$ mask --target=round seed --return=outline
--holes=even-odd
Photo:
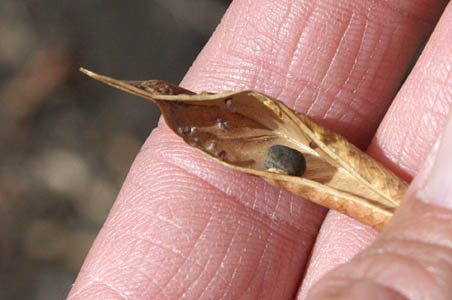
[[[225,160],[226,156],[226,152],[223,150],[218,153],[218,157],[222,160]]]
[[[304,156],[298,151],[289,147],[281,145],[272,145],[267,151],[265,155],[264,162],[266,169],[274,169],[282,171],[290,175],[297,176],[301,176],[305,172],[306,168],[306,161]]]
[[[227,120],[221,118],[217,118],[216,121],[217,127],[222,130],[228,129],[227,128],[229,125]]]
[[[311,141],[309,144],[310,148],[314,149],[318,148],[318,146],[315,142]]]
[[[232,98],[228,98],[224,100],[224,104],[225,104],[227,110],[233,113],[235,112],[235,106],[234,106]]]
[[[182,131],[183,131],[184,134],[189,134],[191,130],[190,126],[186,125],[187,126],[184,126]]]
[[[224,101],[227,108],[228,106],[228,108],[232,106],[232,98],[228,98]]]

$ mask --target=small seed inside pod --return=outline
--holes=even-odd
[[[221,160],[225,160],[226,156],[226,152],[223,150],[224,151],[220,151],[218,154],[218,156]]]
[[[228,106],[228,108],[232,106],[232,99],[230,98],[228,98],[224,101],[227,108]]]
[[[185,134],[189,134],[191,130],[190,126],[187,125],[183,127],[182,132]]]
[[[217,127],[222,130],[224,130],[228,128],[229,124],[227,120],[221,118],[217,118],[216,121]]]
[[[266,170],[278,170],[288,174],[288,175],[299,176],[303,175],[306,169],[306,161],[304,156],[298,151],[289,147],[281,145],[272,145],[267,151],[265,155],[264,162]]]
[[[309,144],[309,147],[313,149],[317,149],[318,147],[318,146],[315,142],[311,141]]]
[[[224,100],[224,103],[227,110],[234,113],[236,110],[235,106],[233,102],[232,98],[228,98]]]

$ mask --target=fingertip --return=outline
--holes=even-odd
[[[321,288],[314,288],[307,299],[316,300],[327,300],[331,299],[342,300],[356,300],[365,298],[367,300],[406,300],[407,298],[397,291],[391,288],[370,280],[357,280],[359,281],[341,279],[337,281],[329,288],[319,287]]]

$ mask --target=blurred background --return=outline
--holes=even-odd
[[[155,105],[101,84],[81,74],[77,69],[82,66],[100,73],[124,79],[163,79],[175,83],[179,82],[219,22],[231,0],[169,0],[121,1],[94,0],[86,1],[51,0],[0,0],[0,300],[27,299],[64,299],[77,275],[83,260],[112,205],[134,158],[142,144],[157,123],[159,114]]]

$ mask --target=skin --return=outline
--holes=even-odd
[[[256,178],[244,175],[217,164],[185,145],[161,121],[139,153],[105,224],[98,236],[67,299],[294,299],[325,299],[446,299],[451,293],[452,264],[451,211],[419,200],[416,192],[420,185],[413,184],[402,205],[382,235],[348,218],[273,187]],[[411,62],[417,51],[437,23],[447,1],[421,0],[352,1],[342,0],[295,1],[283,0],[236,1],[232,4],[218,28],[183,80],[182,86],[195,91],[214,91],[254,89],[282,100],[297,111],[305,112],[323,124],[341,133],[358,146],[367,147],[370,154],[408,181],[417,173],[446,121],[452,88],[452,31],[452,6],[446,8],[423,54],[401,90],[397,93]]]

